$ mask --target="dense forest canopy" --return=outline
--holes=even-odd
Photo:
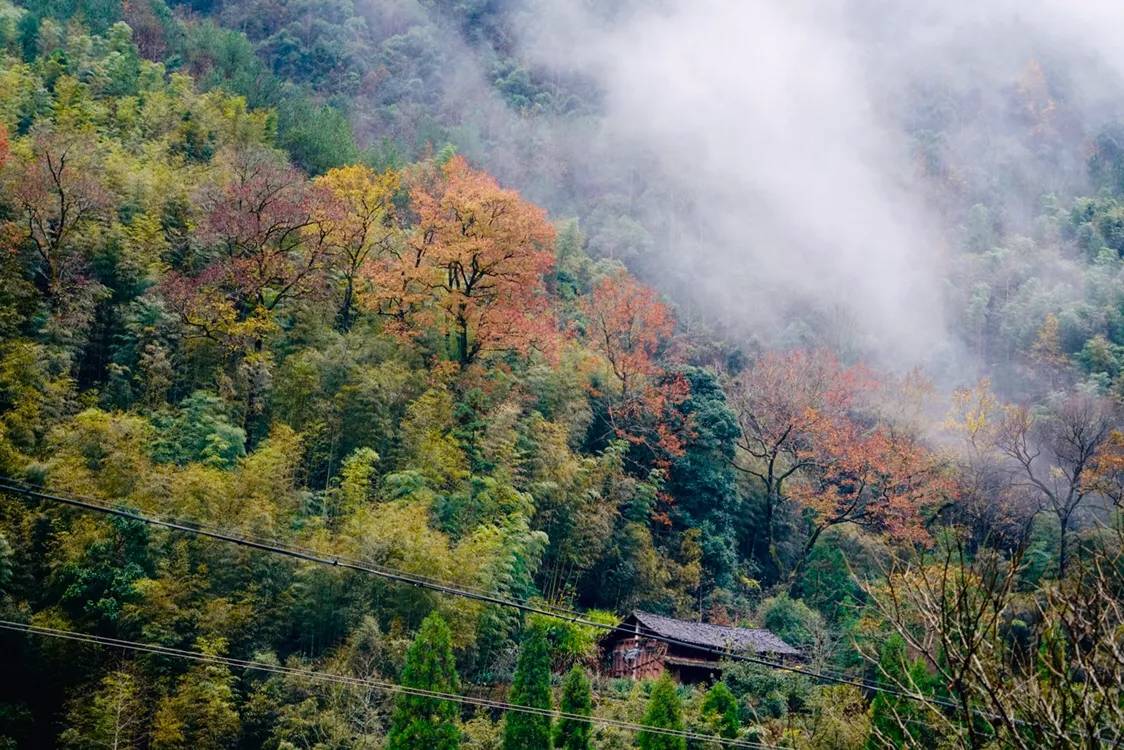
[[[1108,30],[1124,16],[1107,3],[1070,14],[1058,3],[921,3],[897,9],[861,0],[832,5],[705,2],[595,4],[505,0],[0,0],[0,748],[300,748],[1121,747],[1124,736],[1124,63]],[[766,628],[802,652],[798,665],[722,653],[722,681],[694,686],[603,678],[597,639],[635,609],[696,621]]]

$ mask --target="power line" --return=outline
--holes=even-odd
[[[194,522],[161,518],[120,507],[111,506],[101,500],[45,492],[12,478],[0,475],[0,491],[46,500],[84,510],[111,515],[177,531],[203,536],[304,561],[362,572],[400,583],[499,606],[511,607],[527,613],[551,617],[575,624],[607,631],[634,635],[633,631],[620,625],[596,622],[575,611],[549,605],[540,605],[499,596],[485,592],[336,555],[329,555],[313,550],[294,546],[280,540],[256,537]],[[926,696],[869,681],[778,662],[744,653],[728,651],[654,633],[646,633],[645,638],[672,645],[687,647],[731,660],[748,662],[829,682],[848,685],[871,691],[884,693],[912,701],[954,709],[959,707],[953,702],[942,698]]]
[[[51,501],[85,510],[117,516],[155,526],[216,539],[305,561],[367,573],[389,580],[500,606],[511,607],[530,614],[538,614],[597,629],[633,635],[633,631],[619,625],[593,621],[575,611],[549,605],[539,605],[503,597],[462,586],[336,555],[326,555],[317,551],[294,546],[280,540],[256,537],[194,522],[160,518],[120,507],[111,506],[98,499],[48,493],[8,477],[0,476],[0,490]],[[863,680],[773,661],[756,656],[709,647],[659,634],[649,633],[646,638],[668,644],[687,647],[736,661],[743,661],[831,682],[894,695],[905,699],[952,708],[958,707],[950,701],[921,695]]]
[[[0,491],[48,500],[77,508],[121,517],[151,525],[203,536],[311,562],[364,572],[389,580],[500,606],[512,607],[528,613],[546,616],[597,629],[633,635],[633,631],[622,626],[590,620],[577,611],[549,604],[536,605],[528,602],[505,598],[480,590],[337,555],[326,556],[318,551],[291,545],[281,540],[231,532],[220,527],[197,522],[161,518],[110,505],[99,499],[47,493],[12,478],[0,475]],[[744,661],[837,684],[844,684],[890,695],[930,706],[961,710],[961,706],[950,700],[911,692],[906,690],[827,672],[813,670],[760,658],[747,654],[727,651],[649,632],[645,638],[672,645],[680,645],[736,661]],[[1002,717],[990,711],[976,708],[968,710],[974,715],[992,721],[1001,721]],[[931,724],[912,719],[911,723],[934,728]],[[1013,719],[1014,724],[1025,725],[1025,720]]]
[[[66,630],[38,626],[0,619],[0,629],[52,638],[68,640],[158,655],[303,678],[357,687],[365,687],[388,693],[404,694],[484,708],[522,713],[552,718],[556,717],[617,728],[716,743],[731,747],[759,750],[779,750],[775,746],[678,729],[659,727],[614,719],[514,704],[475,696],[461,695],[406,686],[394,683],[333,673],[228,657],[140,642],[131,641]]]

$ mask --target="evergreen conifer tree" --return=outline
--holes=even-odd
[[[737,700],[725,683],[720,681],[714,684],[708,691],[704,698],[702,706],[702,713],[708,724],[708,728],[725,738],[731,739],[737,737],[740,727],[740,723]]]
[[[867,744],[869,748],[886,747],[913,747],[924,748],[934,746],[935,733],[925,731],[924,713],[916,702],[879,691],[871,703],[870,714],[872,730]],[[895,634],[885,641],[880,653],[879,670],[890,684],[900,685],[911,692],[929,694],[933,692],[934,681],[922,661],[909,659],[904,639]]]
[[[590,681],[581,667],[576,664],[567,675],[563,682],[560,710],[564,714],[575,714],[583,716],[592,716],[592,701]],[[593,726],[587,721],[562,717],[554,729],[554,747],[558,750],[589,750]]]
[[[645,725],[656,728],[684,730],[681,701],[675,684],[670,677],[665,675],[654,685],[643,721]],[[686,750],[686,738],[645,731],[639,731],[638,736],[639,750]]]
[[[516,668],[509,702],[518,705],[546,709],[551,709],[550,670],[550,659],[545,633],[541,628],[533,627],[529,632],[522,647]],[[551,745],[550,716],[508,711],[505,721],[503,735],[503,750],[549,750]]]
[[[402,694],[398,698],[392,717],[387,746],[388,750],[412,750],[417,747],[432,750],[452,750],[459,745],[459,731],[456,725],[457,705],[445,700]],[[458,680],[448,626],[438,614],[432,613],[424,620],[414,641],[407,652],[401,680],[404,686],[442,692],[457,692]]]

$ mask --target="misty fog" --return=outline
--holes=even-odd
[[[466,151],[560,216],[579,216],[593,252],[623,260],[657,286],[673,293],[684,319],[698,318],[739,344],[751,336],[775,346],[823,342],[905,365],[921,363],[938,372],[971,364],[949,329],[950,304],[944,294],[947,259],[959,246],[967,206],[1002,196],[1004,220],[1013,227],[1031,221],[1046,192],[1080,184],[1084,178],[1083,144],[1117,114],[1123,89],[1124,51],[1112,38],[1124,19],[1124,3],[1061,0],[891,3],[878,0],[779,3],[702,0],[620,4],[607,9],[594,3],[529,0],[510,4],[515,46],[537,75],[584,78],[598,92],[598,110],[584,118],[515,114],[488,90],[471,50],[450,38],[447,49],[463,63],[446,100],[472,100],[462,117],[509,146]],[[1053,92],[1040,73],[1045,67],[1051,80],[1065,80],[1067,117],[1044,136],[1034,117],[1049,118]],[[946,173],[936,179],[924,166],[935,153]],[[1011,106],[1012,98],[1027,102],[1027,112]]]

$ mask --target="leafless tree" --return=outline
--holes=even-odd
[[[1018,483],[1038,494],[1045,509],[1054,514],[1059,523],[1060,535],[1057,570],[1059,578],[1064,578],[1070,554],[1069,548],[1071,533],[1079,511],[1085,502],[1096,490],[1091,469],[1099,452],[1110,436],[1113,422],[1113,408],[1105,399],[1078,393],[1050,407],[1044,413],[1037,413],[1024,406],[1007,407],[996,435],[997,446],[1013,463],[1015,472],[1021,477]]]
[[[948,698],[930,698],[922,710],[893,712],[905,736],[915,736],[919,719],[940,736],[940,743],[959,747],[1088,748],[1124,747],[1124,558],[1118,536],[1104,539],[1072,562],[1067,577],[1028,595],[1017,590],[1023,563],[1019,553],[1009,560],[990,550],[972,555],[960,538],[944,542],[932,554],[896,564],[879,584],[866,586],[876,610],[887,625],[925,665],[927,674],[941,684]],[[894,674],[884,670],[880,678],[898,690],[921,696],[926,688],[914,673]]]

